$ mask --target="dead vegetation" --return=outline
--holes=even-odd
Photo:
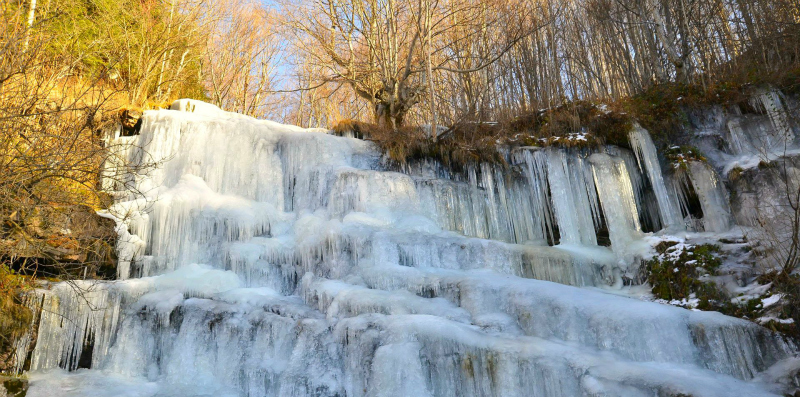
[[[611,110],[608,105],[597,105],[584,101],[578,101],[550,109],[523,115],[504,122],[465,122],[454,125],[440,132],[434,138],[425,127],[403,127],[396,130],[378,125],[351,120],[342,120],[333,127],[333,134],[374,141],[392,163],[401,165],[416,160],[432,159],[457,172],[462,171],[468,166],[482,163],[507,164],[503,153],[516,147],[527,146],[550,147],[595,147],[605,144],[627,145],[627,135],[634,121],[624,112]]]
[[[10,369],[14,357],[11,343],[30,323],[30,312],[20,301],[21,295],[38,280],[67,280],[91,278],[112,278],[116,277],[115,222],[95,213],[112,204],[112,196],[101,188],[102,179],[121,180],[123,174],[138,168],[143,170],[150,165],[123,166],[116,172],[105,172],[103,166],[108,162],[125,163],[116,144],[106,138],[110,129],[120,122],[120,107],[128,102],[127,95],[102,74],[88,73],[86,66],[93,54],[81,51],[76,42],[57,48],[52,45],[55,39],[45,27],[49,20],[26,24],[22,10],[10,8],[0,13],[0,101],[0,233],[0,372]],[[36,27],[38,34],[29,34]]]
[[[25,332],[31,321],[31,313],[21,302],[21,292],[27,291],[32,287],[31,280],[26,277],[20,276],[3,264],[0,264],[0,373],[10,373],[12,363],[16,361],[13,342]]]

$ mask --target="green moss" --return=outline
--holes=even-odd
[[[793,319],[794,323],[784,323],[777,320],[762,324],[773,330],[800,340],[800,333],[795,324],[800,323],[800,276],[794,275],[788,276],[778,272],[760,276],[757,280],[760,285],[773,285],[767,294],[761,296],[734,303],[725,291],[707,277],[718,273],[724,257],[718,246],[712,244],[694,245],[684,245],[674,241],[664,241],[655,247],[658,255],[646,263],[647,279],[651,286],[654,297],[668,301],[697,299],[696,310],[717,311],[730,316],[753,320],[767,316],[776,316],[781,319]],[[781,305],[764,308],[763,300],[776,294],[781,294]]]
[[[27,393],[28,385],[27,380],[22,379],[14,377],[9,378],[2,378],[2,386],[5,388],[6,396],[11,397],[25,397]]]
[[[777,313],[779,319],[791,319],[794,321],[788,324],[777,322],[768,322],[765,326],[789,336],[796,340],[800,340],[800,305],[800,275],[796,274],[790,274],[780,271],[775,271],[758,276],[758,282],[761,284],[772,284],[771,290],[772,294],[782,294],[781,303]]]
[[[673,241],[666,241],[659,244],[656,248],[659,255],[645,264],[647,279],[651,286],[653,294],[656,298],[669,301],[695,298],[699,299],[698,307],[702,310],[709,310],[718,302],[726,300],[724,295],[714,283],[702,279],[715,274],[722,262],[719,249],[716,245],[681,245]]]

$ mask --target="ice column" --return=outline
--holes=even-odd
[[[597,153],[590,156],[589,160],[593,167],[593,173],[609,232],[612,250],[619,253],[632,241],[637,238],[641,230],[633,191],[625,164],[623,160],[604,154]]]
[[[530,188],[530,195],[532,199],[534,213],[540,214],[540,224],[543,237],[554,236],[553,225],[553,213],[548,195],[547,158],[545,151],[535,148],[523,148],[515,153],[515,160],[522,164],[522,170],[528,181]]]
[[[666,187],[661,168],[659,163],[655,146],[648,132],[644,129],[637,125],[630,131],[629,136],[630,142],[636,155],[640,169],[646,171],[654,191],[658,203],[659,213],[663,227],[676,228],[684,229],[682,217],[680,211]]]
[[[703,213],[703,219],[705,231],[714,232],[721,232],[729,230],[732,224],[727,195],[717,174],[709,165],[703,162],[693,161],[689,163],[689,176],[696,193],[699,199]]]
[[[767,134],[767,145],[772,148],[779,148],[785,145],[791,145],[795,138],[779,93],[774,90],[766,90],[759,93],[752,98],[751,103],[754,107],[763,109],[767,114],[774,130],[771,134]]]
[[[549,149],[547,153],[548,163],[548,179],[550,186],[552,199],[561,237],[560,244],[579,244],[596,245],[596,239],[587,191],[587,187],[583,178],[583,169],[577,170],[583,163],[568,162],[566,151],[559,149]],[[594,185],[589,188],[594,192]]]
[[[752,151],[752,145],[747,137],[745,133],[740,119],[730,119],[727,124],[731,141],[729,143],[735,154],[743,154]]]

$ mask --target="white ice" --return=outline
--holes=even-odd
[[[388,170],[372,143],[230,114],[200,102],[181,100],[170,110],[145,112],[141,135],[125,138],[137,144],[125,154],[135,161],[159,160],[159,168],[127,178],[146,195],[140,198],[122,196],[108,215],[119,221],[120,279],[114,282],[84,281],[54,284],[29,295],[27,304],[42,309],[31,362],[31,395],[229,396],[509,396],[622,395],[764,396],[779,392],[777,372],[796,354],[796,347],[756,324],[714,313],[695,312],[602,292],[620,286],[622,273],[634,271],[649,244],[641,230],[637,170],[628,169],[633,153],[524,149],[508,154],[512,169],[483,164],[457,175],[436,164],[424,163]],[[644,142],[640,156],[652,185],[657,185],[660,172]],[[596,232],[607,228],[612,247],[597,246]]]

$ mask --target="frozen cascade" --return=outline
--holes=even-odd
[[[640,235],[636,198],[625,160],[617,156],[525,148],[511,155],[522,173],[514,177],[485,164],[460,176],[422,169],[400,173],[383,169],[378,152],[367,142],[229,114],[201,102],[178,101],[172,111],[146,111],[142,132],[128,155],[164,159],[158,170],[130,178],[147,193],[146,199],[121,198],[111,212],[119,222],[125,261],[116,282],[86,281],[56,284],[28,296],[29,306],[42,309],[30,358],[31,396],[114,395],[133,390],[143,396],[531,396],[772,395],[769,386],[749,379],[796,353],[797,348],[756,324],[708,312],[696,312],[609,294],[596,289],[614,282],[623,263],[621,255]],[[594,232],[607,224],[614,251],[595,245]],[[563,229],[561,245],[551,247],[554,224]],[[571,208],[573,227],[557,213]],[[92,368],[67,373],[58,369]],[[23,339],[18,351],[30,348]]]
[[[601,213],[595,185],[590,166],[585,159],[586,153],[553,148],[548,149],[530,148],[523,148],[514,153],[514,160],[519,163],[528,181],[529,194],[533,199],[535,212],[539,214],[537,220],[545,235],[554,236],[553,225],[557,225],[560,236],[560,244],[593,246],[597,244],[596,230],[601,224]]]
[[[736,165],[743,165],[749,162],[769,159],[778,157],[795,147],[795,133],[787,107],[784,103],[782,94],[778,91],[766,89],[757,90],[750,100],[750,106],[758,112],[763,114],[767,117],[762,117],[751,114],[742,114],[740,109],[734,108],[727,123],[730,150],[736,156],[734,162],[726,167],[726,172]]]
[[[523,148],[514,153],[515,160],[522,165],[522,171],[527,179],[530,191],[528,195],[533,198],[534,206],[534,212],[538,214],[539,222],[543,238],[549,237],[554,239],[552,207],[549,193],[550,189],[547,180],[547,158],[542,151],[537,148]]]
[[[682,215],[666,186],[658,159],[655,146],[649,133],[644,129],[636,124],[629,134],[629,138],[632,145],[638,161],[639,168],[647,172],[648,177],[655,193],[658,204],[659,212],[662,225],[672,228],[684,228]]]
[[[746,134],[741,120],[737,118],[732,118],[727,122],[728,131],[731,139],[730,144],[734,153],[739,155],[744,154],[751,154],[757,151]]]
[[[656,231],[661,225],[658,202],[652,194],[652,188],[648,189],[649,179],[642,174],[639,162],[634,152],[616,146],[606,145],[601,152],[610,155],[611,157],[621,159],[633,192],[634,201],[639,215],[640,223],[649,221]]]

